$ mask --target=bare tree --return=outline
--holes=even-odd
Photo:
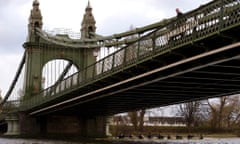
[[[143,131],[144,121],[144,116],[146,112],[146,111],[147,110],[143,109],[139,111],[139,130],[142,131]]]
[[[178,111],[178,115],[182,116],[183,117],[184,117],[187,127],[196,126],[198,124],[200,111],[199,108],[200,110],[200,105],[201,105],[200,101],[196,101],[194,102],[190,102],[182,104],[179,105]]]
[[[142,110],[130,112],[128,112],[128,116],[130,117],[130,120],[133,126],[135,131],[139,130],[141,131],[143,130],[144,122],[144,116],[146,112],[145,109],[142,109]]]
[[[136,115],[138,115],[137,111],[132,111],[134,112],[128,112],[128,115],[133,126],[135,131],[137,130],[138,124],[138,116]]]
[[[213,128],[220,128],[229,127],[227,128],[234,126],[238,123],[239,123],[240,117],[240,108],[239,103],[240,105],[239,96],[225,96],[211,101],[208,101],[208,105],[210,106],[211,117],[210,121]]]
[[[230,117],[232,124],[231,122],[231,127],[236,126],[240,127],[240,96],[236,96],[235,100],[234,101],[234,105],[232,105],[236,107],[235,108],[232,113],[231,118]]]

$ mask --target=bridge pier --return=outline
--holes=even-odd
[[[10,114],[8,114],[5,119],[7,123],[7,133],[6,131],[5,135],[18,135],[20,134],[19,123],[19,119],[18,114],[14,113]]]
[[[31,116],[25,113],[20,113],[19,116],[20,131],[20,135],[29,136],[35,136],[44,135],[44,131],[41,131],[42,127],[46,127],[45,126],[45,125],[43,126],[42,121],[37,118]]]
[[[87,137],[105,137],[110,136],[108,124],[108,118],[105,116],[96,116],[98,117],[89,118],[82,120],[85,122],[81,123],[86,126],[84,127],[83,125],[83,130],[82,128],[83,134]]]
[[[13,124],[13,121],[14,120],[14,124],[19,123],[20,127],[18,125],[18,130],[14,133],[12,129],[17,129],[16,125],[11,125],[9,128],[8,133],[11,134],[15,133],[18,134],[25,136],[63,136],[61,135],[68,136],[89,137],[96,138],[109,136],[108,129],[107,117],[103,116],[98,116],[89,118],[87,117],[74,116],[58,115],[50,115],[42,117],[33,117],[28,115],[24,113],[20,113],[22,114],[19,114],[19,119],[14,118],[16,119],[11,119]],[[10,124],[10,120],[9,118],[9,122]],[[16,128],[11,128],[14,127]]]
[[[88,118],[89,117],[70,116],[52,116],[47,118],[47,133],[52,134],[64,134],[75,135],[83,137],[95,137],[93,138],[101,137],[105,137],[109,136],[108,127],[107,117],[103,116],[99,116]]]

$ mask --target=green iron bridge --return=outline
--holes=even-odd
[[[90,4],[86,8],[86,12],[83,19],[81,31],[81,38],[75,39],[71,38],[67,35],[61,34],[53,35],[42,30],[42,17],[40,11],[34,13],[34,10],[39,9],[39,2],[35,0],[33,4],[33,9],[30,16],[28,40],[23,45],[25,52],[18,71],[11,87],[5,98],[1,103],[5,108],[14,107],[12,113],[25,113],[20,119],[20,133],[25,133],[21,128],[21,118],[24,117],[28,119],[36,125],[33,119],[40,121],[40,133],[55,131],[45,125],[51,123],[49,119],[59,120],[58,116],[70,117],[78,115],[78,117],[90,118],[100,116],[106,116],[123,112],[145,108],[150,108],[216,97],[239,94],[240,90],[240,1],[238,0],[215,0],[194,10],[186,13],[180,18],[173,17],[144,27],[134,29],[129,31],[108,36],[102,36],[95,33],[96,29],[95,22]],[[52,84],[47,87],[42,86],[43,68],[49,61],[63,59],[67,61],[55,80]],[[11,98],[11,92],[23,68],[25,69],[23,96],[17,99]],[[87,126],[93,124],[85,121],[81,126],[88,129],[95,126]],[[105,56],[101,57],[105,48],[112,51]],[[73,65],[77,70],[70,75],[67,75]],[[93,133],[84,131],[85,135],[95,135]],[[57,75],[51,72],[46,75]],[[98,130],[98,135],[103,130]],[[48,118],[54,115],[56,118]],[[86,127],[82,125],[88,123]]]

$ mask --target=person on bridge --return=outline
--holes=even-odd
[[[182,27],[182,25],[184,25],[186,21],[186,18],[183,18],[183,14],[184,15],[180,10],[179,8],[176,8],[177,18],[178,20],[176,24],[176,27]],[[186,31],[182,30],[179,30],[181,31],[180,34],[175,38],[178,39],[179,39],[184,36],[184,32]]]
[[[177,18],[179,18],[184,14],[178,9],[180,8],[176,8]]]
[[[170,44],[171,42],[179,39],[183,37],[183,35],[184,31],[180,29],[181,27],[186,21],[183,17],[184,14],[181,12],[179,8],[176,8],[177,20],[171,25],[170,26],[170,30],[172,30],[172,33],[170,37],[169,36],[169,40]]]

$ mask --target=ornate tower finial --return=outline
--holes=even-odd
[[[92,8],[90,4],[90,1],[88,1],[88,4],[85,10],[85,13],[83,17],[82,24],[81,33],[81,37],[82,39],[87,38],[91,38],[90,32],[96,32],[96,25],[95,27],[96,22],[92,13]]]
[[[39,6],[39,1],[38,0],[34,0],[33,5],[34,6]]]
[[[87,8],[91,8],[90,1],[88,0],[88,3]]]
[[[33,3],[33,10],[32,8],[31,13],[29,19],[29,27],[30,29],[35,27],[42,28],[43,22],[42,24],[42,19],[41,10],[39,9],[39,5],[40,5],[38,0],[34,0]]]
[[[29,17],[28,32],[29,30],[28,35],[28,40],[30,40],[30,38],[34,31],[35,27],[37,27],[41,29],[42,29],[42,24],[43,26],[41,11],[39,8],[39,4],[40,5],[38,0],[34,0],[32,5],[33,7],[31,11],[30,17]]]

